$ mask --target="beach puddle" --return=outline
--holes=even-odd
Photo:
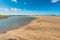
[[[0,19],[0,33],[4,33],[5,31],[13,29],[18,27],[19,25],[20,27],[26,25],[30,22],[35,19],[35,18],[28,16],[11,16],[5,19]]]

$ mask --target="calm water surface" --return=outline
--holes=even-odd
[[[8,30],[9,30],[16,27],[21,26],[27,25],[30,21],[34,20],[35,18],[28,16],[11,16],[6,19],[0,19],[0,33],[5,31]]]

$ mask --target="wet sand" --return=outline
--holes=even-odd
[[[33,16],[35,19],[36,17],[36,19],[32,21],[28,24],[20,28],[9,31],[8,32],[4,34],[0,34],[0,40],[60,40],[60,16]]]

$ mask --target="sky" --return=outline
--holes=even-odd
[[[0,0],[0,15],[60,15],[60,0]]]

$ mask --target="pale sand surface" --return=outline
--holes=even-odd
[[[8,32],[4,34],[0,34],[0,40],[60,40],[60,17],[58,16],[35,16],[36,19],[31,22],[25,26],[22,27],[18,29],[16,29],[9,31]]]

